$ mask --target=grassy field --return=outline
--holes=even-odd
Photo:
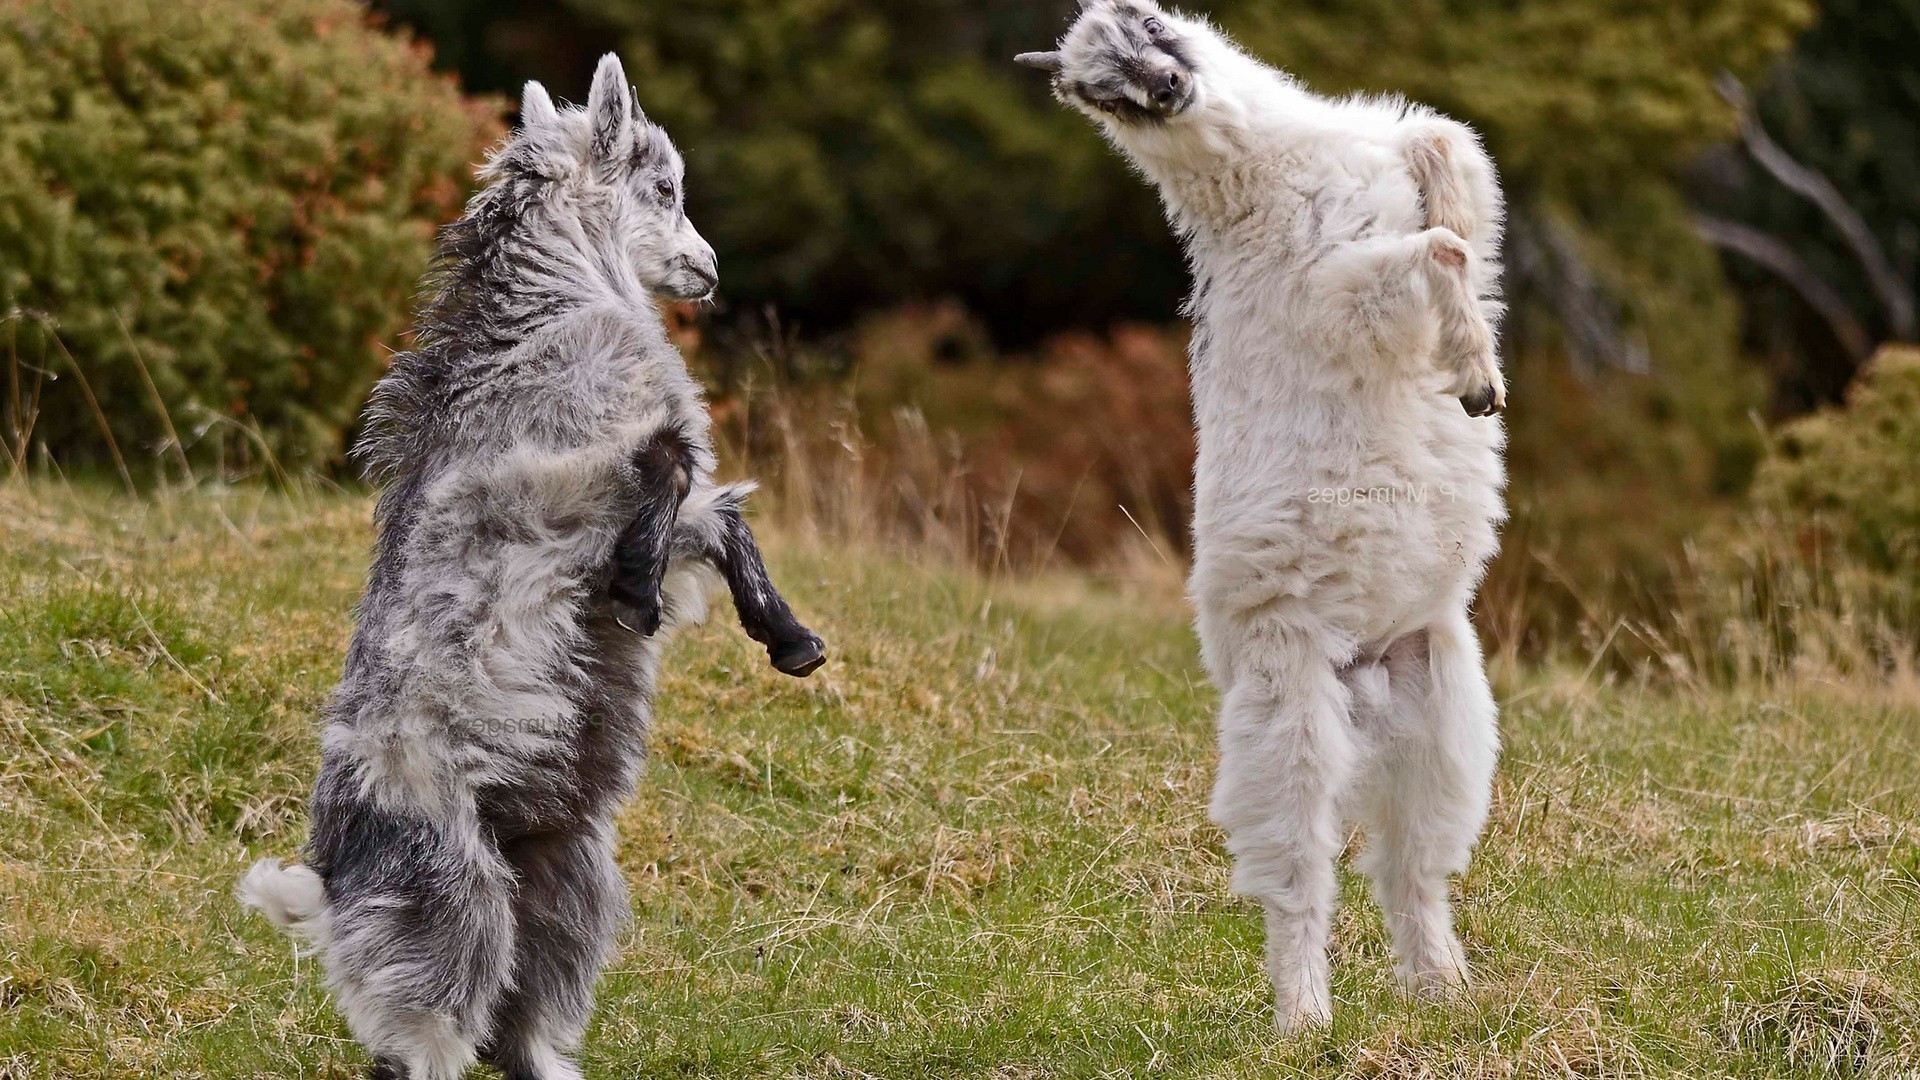
[[[1910,689],[1812,685],[1711,694],[1610,687],[1582,671],[1501,673],[1507,748],[1491,826],[1458,895],[1478,984],[1469,998],[1443,1006],[1406,1002],[1393,991],[1379,918],[1353,875],[1336,932],[1338,1020],[1327,1030],[1284,1042],[1272,1035],[1254,907],[1228,896],[1220,835],[1205,821],[1212,703],[1175,589],[1059,579],[1009,582],[792,544],[773,546],[776,575],[836,652],[830,667],[804,683],[777,677],[725,616],[676,644],[647,782],[623,818],[622,855],[637,914],[604,989],[585,1059],[589,1076],[898,1077],[1654,1076],[1894,1076],[1920,1066],[1920,715]],[[363,1060],[321,994],[314,964],[231,901],[233,879],[253,856],[296,852],[316,754],[314,711],[335,678],[364,564],[368,504],[346,496],[194,495],[142,503],[47,485],[0,488],[0,1078],[357,1076]]]

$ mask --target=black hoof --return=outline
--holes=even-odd
[[[798,678],[804,678],[822,666],[827,658],[824,643],[816,636],[809,634],[803,637],[771,647],[769,653],[772,664],[779,672]]]
[[[634,603],[616,596],[613,606],[614,617],[617,624],[630,632],[649,637],[657,633],[662,625],[662,613],[658,601]]]
[[[1459,399],[1465,412],[1471,417],[1484,417],[1491,416],[1501,411],[1504,405],[1495,387],[1489,385],[1478,390],[1462,396]]]

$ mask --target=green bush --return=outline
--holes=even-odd
[[[190,453],[206,459],[260,437],[288,466],[333,459],[405,316],[437,224],[458,212],[473,162],[499,130],[498,107],[462,96],[451,80],[430,73],[428,49],[376,26],[362,5],[345,0],[0,0],[0,305],[12,311],[10,366],[23,402],[41,385],[40,409],[8,409],[13,444],[31,419],[32,438],[61,458],[100,460],[106,442],[71,367],[82,371],[122,451],[139,463],[175,429]]]
[[[1779,453],[1762,465],[1756,491],[1764,501],[1824,522],[1834,540],[1879,569],[1899,573],[1920,573],[1920,468],[1920,348],[1894,347],[1885,350],[1860,374],[1843,408],[1827,409],[1789,424],[1780,434]]]

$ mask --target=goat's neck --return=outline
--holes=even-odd
[[[1321,103],[1289,77],[1242,54],[1221,40],[1211,39],[1198,46],[1203,96],[1189,113],[1164,124],[1128,126],[1109,123],[1109,136],[1158,187],[1176,231],[1213,249],[1230,248],[1250,217],[1270,215],[1278,195],[1288,187],[1290,169],[1297,161],[1307,119]]]
[[[536,213],[524,213],[491,230],[485,217],[460,223],[481,230],[469,242],[471,250],[444,265],[439,285],[424,314],[433,332],[455,344],[458,352],[499,353],[511,349],[584,305],[607,305],[642,312],[651,311],[651,302],[626,257],[626,237],[598,234],[570,215],[544,219]]]

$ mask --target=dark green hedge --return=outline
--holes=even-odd
[[[98,397],[120,447],[138,469],[168,437],[159,404],[196,458],[266,443],[289,467],[332,459],[406,317],[436,226],[458,212],[473,163],[499,129],[497,107],[463,97],[451,80],[431,73],[427,48],[374,25],[363,6],[343,0],[0,0],[0,304],[13,314],[0,346],[23,403],[42,390],[31,438],[65,459],[100,458],[106,442],[59,344],[64,345]],[[14,438],[32,409],[6,409]]]

